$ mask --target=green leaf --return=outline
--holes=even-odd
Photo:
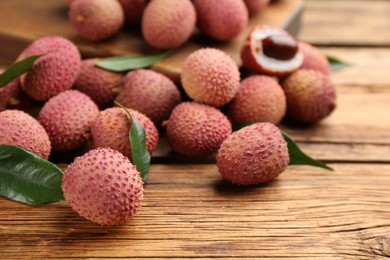
[[[351,65],[340,60],[339,59],[329,55],[327,55],[327,58],[329,62],[331,67],[331,71],[334,72],[338,71],[346,67],[350,66]]]
[[[0,155],[0,160],[1,160],[11,157],[11,154],[3,154],[5,155]]]
[[[102,59],[96,63],[97,66],[104,69],[117,72],[123,72],[131,70],[149,67],[154,64],[162,60],[171,54],[173,50],[157,55],[147,55],[127,56],[123,56],[111,57]]]
[[[0,164],[0,195],[8,198],[12,200],[28,204],[44,204],[59,201],[64,199],[61,187],[63,173],[56,165],[30,152],[16,146],[0,145],[0,154],[3,158]],[[12,156],[4,157],[11,154]]]
[[[290,158],[290,162],[289,165],[307,165],[321,168],[333,171],[333,169],[325,164],[310,157],[301,151],[301,150],[293,139],[288,134],[283,131],[281,131],[283,136],[286,141],[288,145],[288,149]]]
[[[253,122],[238,122],[232,125],[233,131],[237,131],[244,127],[249,126],[253,124]]]
[[[141,174],[141,178],[145,183],[147,179],[149,174],[149,168],[151,160],[151,157],[147,149],[146,144],[146,136],[144,128],[133,118],[128,110],[122,105],[117,102],[114,103],[124,110],[127,114],[132,123],[130,128],[129,135],[129,139],[132,151],[132,160],[137,169]]]
[[[43,55],[37,55],[35,56],[31,56],[25,59],[15,63],[12,65],[5,71],[1,74],[0,75],[0,88],[5,86],[12,81],[27,72],[31,70],[35,61]]]

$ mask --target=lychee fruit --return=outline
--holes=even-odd
[[[98,117],[91,126],[92,141],[92,145],[94,148],[103,147],[108,147],[116,150],[127,156],[132,162],[132,154],[131,145],[129,139],[129,131],[131,126],[131,122],[126,113],[122,108],[115,107],[107,109],[101,112]],[[148,117],[137,111],[129,109],[131,116],[144,128],[146,136],[146,147],[150,154],[153,153],[158,143],[158,131],[152,121]]]
[[[153,47],[160,49],[169,49],[178,47],[185,43],[190,37],[195,27],[196,19],[196,15],[194,7],[190,0],[152,0],[145,9],[142,20],[142,32],[147,43]]]
[[[301,69],[310,69],[319,71],[327,75],[330,75],[330,65],[325,55],[317,48],[307,43],[299,42],[299,47],[300,51],[303,53],[303,62],[300,68]]]
[[[249,16],[248,11],[243,1],[244,0],[194,0],[193,3],[195,7],[197,16],[197,25],[203,33],[211,38],[222,41],[226,41],[235,37],[244,30],[248,23]]]
[[[261,74],[280,77],[289,75],[300,67],[303,61],[303,54],[299,50],[298,44],[294,38],[287,32],[281,29],[269,27],[270,26],[258,26],[253,29],[246,40],[241,50],[241,58],[244,66],[247,70]]]
[[[286,113],[286,98],[282,88],[276,80],[276,79],[266,76],[250,76],[242,81],[237,94],[233,100],[229,105],[228,112],[230,118],[235,122],[269,122],[278,125]]]
[[[169,118],[169,116],[173,108],[181,102],[180,92],[174,83],[167,77],[159,73],[149,70],[137,70],[128,73],[126,76],[124,86],[117,98],[116,101],[125,106],[136,110],[144,114],[154,122],[156,126],[160,126],[163,121]]]
[[[188,56],[185,61],[182,70],[181,79],[183,87],[188,96],[196,101],[217,107],[223,106],[232,100],[236,94],[240,83],[240,73],[236,64],[232,58],[220,50],[209,48],[205,48],[197,51]]]
[[[53,150],[60,151],[66,151],[78,149],[85,145],[89,137],[91,123],[96,119],[99,114],[99,110],[96,104],[86,95],[76,90],[69,90],[58,95],[52,98],[44,105],[39,114],[39,121],[47,131],[52,144]]]
[[[329,77],[321,72],[313,70],[298,70],[283,81],[282,85],[286,95],[287,103],[287,115],[292,118],[298,121],[309,124],[313,124],[323,119],[331,114],[336,107],[336,90]]]
[[[17,106],[20,102],[18,98],[21,93],[21,87],[20,89],[19,79],[15,79],[2,88],[0,88],[0,112],[13,107]],[[5,71],[2,69],[0,69],[0,74],[1,74]]]
[[[69,13],[70,22],[77,33],[84,38],[93,41],[98,41],[106,39],[116,34],[120,30],[124,23],[125,19],[125,15],[121,5],[117,0],[76,0],[71,3]]]
[[[190,156],[205,156],[217,151],[221,144],[232,132],[231,124],[225,115],[217,109],[206,105],[193,102],[184,102],[175,107],[169,119],[165,124],[166,128],[166,133],[167,139],[173,150],[183,155]]]
[[[140,174],[132,163],[127,158],[117,151],[109,148],[98,148],[87,153],[80,157],[77,157],[73,163],[67,167],[63,177],[62,188],[65,198],[71,207],[81,216],[93,222],[107,226],[123,224],[129,221],[137,212],[141,206],[143,198],[143,184]]]
[[[51,150],[51,144],[48,135],[45,130],[39,122],[35,119],[26,113],[18,110],[6,110],[0,113],[0,144],[3,144],[17,146],[36,154],[41,157],[47,160],[49,157]]]
[[[119,0],[123,8],[125,14],[126,20],[130,25],[140,25],[141,23],[144,10],[149,2],[149,0]]]
[[[270,2],[270,0],[244,0],[244,2],[249,12],[249,14],[252,14],[260,12],[266,8]]]
[[[58,36],[48,36],[35,41],[20,54],[17,60],[19,61],[33,55],[43,55],[34,64],[32,70],[21,76],[20,80],[23,90],[31,97],[39,101],[46,101],[50,98],[58,94],[71,88],[76,79],[80,69],[81,59],[80,54],[77,48],[73,43],[66,39]]]
[[[223,143],[217,154],[217,164],[219,171],[223,178],[232,183],[238,185],[255,185],[273,180],[281,174],[287,167],[289,163],[289,156],[287,144],[278,128],[270,123],[257,123],[250,126],[245,127],[229,136]]]
[[[86,94],[102,109],[112,106],[113,101],[120,91],[122,87],[123,81],[124,76],[122,74],[109,71],[100,68],[95,65],[100,59],[87,59],[82,61],[81,66],[80,73],[75,82],[74,88]]]

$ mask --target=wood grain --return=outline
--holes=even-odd
[[[340,259],[377,259],[390,256],[388,245],[390,228],[390,191],[388,187],[390,180],[390,166],[373,164],[358,165],[348,164],[337,164],[335,173],[306,167],[291,167],[275,181],[256,187],[235,187],[223,181],[214,165],[153,165],[149,182],[146,186],[145,199],[140,213],[127,225],[107,228],[93,224],[81,218],[64,202],[38,207],[30,207],[0,198],[0,236],[1,240],[0,259],[23,257],[27,255],[32,258],[54,257],[84,257],[173,258],[253,258]]]

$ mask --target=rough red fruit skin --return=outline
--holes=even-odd
[[[123,81],[124,76],[122,74],[109,71],[100,68],[94,65],[101,59],[87,59],[82,61],[81,66],[80,72],[78,76],[74,85],[74,89],[76,89],[86,94],[98,105],[100,109],[104,109],[112,105],[115,98],[119,92],[122,87]]]
[[[99,41],[110,37],[119,32],[125,21],[125,16],[122,7],[118,1],[108,0],[76,0],[70,4],[69,18],[73,27],[80,36],[91,41]]]
[[[166,133],[167,139],[173,150],[183,155],[190,156],[205,156],[217,151],[221,144],[232,132],[231,124],[225,115],[216,108],[193,102],[184,102],[175,107],[166,125],[167,126]]]
[[[223,52],[219,50],[210,48],[206,48],[196,51],[187,57],[182,68],[181,80],[185,91],[188,95],[191,98],[198,102],[217,107],[223,106],[232,100],[236,94],[240,83],[240,73],[238,68],[233,59]]]
[[[152,120],[156,126],[160,126],[163,121],[169,118],[169,116],[174,107],[179,104],[182,100],[178,89],[174,83],[167,77],[159,73],[149,70],[137,70],[128,73],[125,78],[124,87],[116,99],[116,101],[126,107],[128,107],[138,111],[144,114]]]
[[[292,118],[298,121],[309,124],[314,124],[328,116],[333,112],[336,107],[336,90],[329,77],[319,71],[311,70],[299,70],[284,80],[282,84],[287,100],[287,115]]]
[[[196,15],[194,7],[190,0],[153,0],[145,9],[142,20],[142,32],[147,43],[153,47],[160,49],[167,49],[179,47],[189,39],[195,27],[196,19]]]
[[[193,3],[195,7],[197,16],[197,25],[202,32],[211,38],[222,41],[226,41],[235,37],[242,32],[248,23],[249,16],[247,8],[242,0],[194,0]]]
[[[36,154],[44,159],[48,159],[51,151],[51,144],[48,136],[44,128],[40,125],[38,121],[26,113],[21,111],[15,110],[6,110],[0,113],[0,144],[12,145],[17,146]]]
[[[270,2],[270,0],[244,0],[244,2],[249,12],[249,14],[252,14],[260,12],[266,8]]]
[[[140,25],[141,23],[144,10],[149,2],[149,0],[119,0],[122,6],[125,13],[126,21],[131,25]]]
[[[81,216],[93,222],[107,226],[123,224],[136,214],[140,207],[143,199],[143,183],[139,173],[134,165],[124,156],[120,153],[109,148],[98,148],[87,153],[81,157],[77,157],[73,163],[69,165],[64,174],[62,188],[65,198],[71,207]]]
[[[299,43],[299,48],[300,50],[303,54],[304,58],[303,63],[300,68],[301,69],[310,69],[319,71],[327,75],[330,75],[330,65],[325,55],[317,48],[312,45],[306,43],[300,42]]]
[[[39,114],[39,121],[47,131],[52,144],[53,150],[60,151],[67,151],[81,148],[89,138],[90,126],[92,122],[96,119],[99,114],[99,110],[96,104],[86,95],[76,90],[69,90],[58,95],[52,98],[44,105]]]
[[[217,156],[217,164],[219,171],[223,178],[232,183],[238,185],[255,185],[273,180],[277,177],[287,168],[289,161],[289,155],[287,145],[279,129],[271,123],[257,123],[250,126],[243,128],[229,136],[222,144]]]
[[[229,105],[228,114],[232,121],[237,122],[269,122],[278,125],[286,113],[286,98],[282,88],[275,79],[267,76],[250,76],[241,82],[237,95]]]
[[[17,60],[19,61],[30,56],[45,54],[34,63],[32,70],[20,77],[21,86],[26,93],[33,98],[39,101],[46,101],[50,98],[58,94],[71,88],[76,79],[80,69],[81,59],[80,54],[77,48],[73,43],[66,39],[58,36],[48,36],[35,41],[24,50],[19,56]]]
[[[20,89],[19,79],[16,79],[4,86],[5,87],[0,88],[0,112],[5,110],[10,107],[18,104],[19,103],[18,99],[20,94],[21,94],[21,87]],[[1,74],[5,71],[2,69],[0,69],[0,74]]]
[[[129,138],[129,132],[131,125],[130,121],[125,111],[120,108],[116,107],[114,108],[110,108],[102,111],[91,127],[92,141],[92,145],[94,148],[103,147],[108,147],[118,151],[125,155],[132,161],[132,153]],[[145,129],[146,137],[146,147],[150,154],[152,154],[157,146],[159,137],[158,135],[158,131],[152,121],[148,117],[137,111],[129,109],[129,111],[133,118]]]

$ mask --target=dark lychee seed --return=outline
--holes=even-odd
[[[272,35],[262,40],[263,47],[263,51],[266,56],[280,60],[289,60],[291,59],[297,54],[298,50],[298,45],[296,41],[291,37],[287,35]]]

